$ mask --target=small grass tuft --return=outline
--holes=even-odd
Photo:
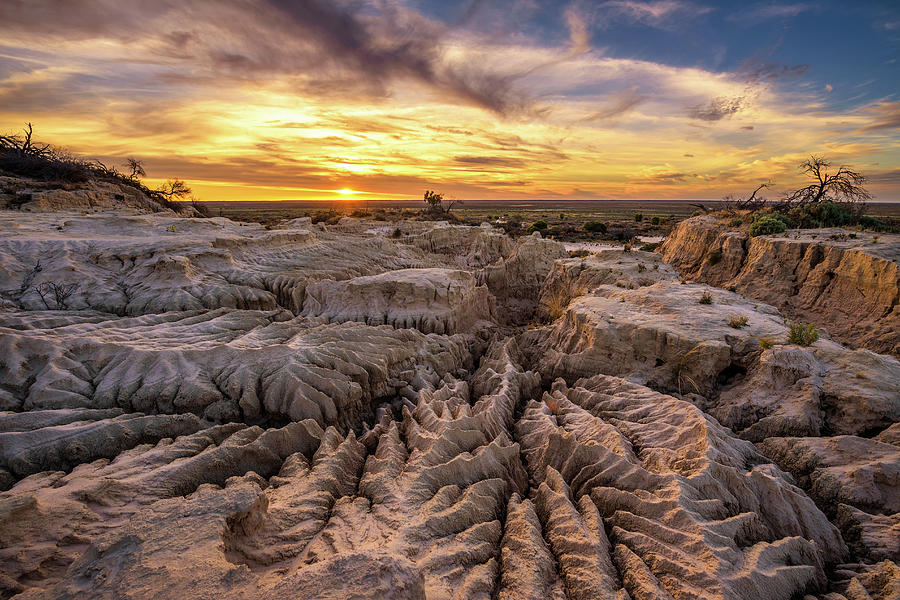
[[[700,297],[699,302],[700,304],[704,304],[709,305],[713,303],[713,299],[711,295],[707,292],[706,292]]]
[[[773,348],[775,343],[773,338],[769,336],[766,336],[758,338],[759,347],[763,350],[765,350]]]
[[[740,329],[744,327],[748,324],[749,320],[747,316],[732,315],[729,319],[728,324],[731,328]]]
[[[695,357],[702,351],[700,344],[682,356],[678,363],[673,366],[672,374],[678,389],[679,395],[683,394],[688,385],[693,388],[695,393],[700,393],[700,390],[695,379],[691,377],[688,373],[691,361]]]

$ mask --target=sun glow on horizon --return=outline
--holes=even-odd
[[[798,166],[812,153],[863,171],[877,200],[900,200],[900,102],[891,84],[900,65],[869,60],[875,50],[844,39],[843,81],[799,51],[781,48],[785,55],[757,65],[757,35],[722,2],[722,9],[689,16],[686,2],[640,3],[679,13],[680,26],[721,35],[722,59],[709,60],[703,44],[673,44],[669,20],[625,11],[622,2],[599,3],[596,18],[582,19],[577,11],[533,12],[549,3],[469,3],[481,18],[452,19],[432,1],[405,3],[403,29],[397,31],[393,9],[310,0],[316,10],[291,10],[267,0],[221,0],[229,18],[200,18],[192,3],[146,2],[147,10],[126,1],[120,11],[89,10],[95,19],[68,19],[63,11],[45,12],[45,2],[0,1],[0,134],[16,134],[26,122],[34,122],[35,140],[120,169],[129,155],[143,162],[152,188],[178,177],[202,200],[413,200],[429,189],[465,200],[711,199],[748,194],[765,180],[774,182],[770,198],[803,182]],[[795,25],[819,37],[823,26],[844,32],[847,15],[826,7]],[[337,15],[360,43],[336,49],[320,16]],[[893,34],[859,14],[855,24],[879,39],[880,53],[894,51]],[[476,25],[506,19],[508,11],[519,15],[505,31]],[[35,34],[46,40],[44,50],[31,48]],[[603,24],[613,22],[622,28],[622,40]],[[645,40],[635,52],[632,33]],[[766,13],[756,19],[790,19]],[[592,30],[605,45],[591,44]]]

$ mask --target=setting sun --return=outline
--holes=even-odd
[[[335,190],[335,193],[343,195],[353,195],[358,193],[360,193],[356,191],[351,189],[338,189],[340,190]]]

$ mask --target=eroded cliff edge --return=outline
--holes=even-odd
[[[825,329],[833,339],[850,346],[866,348],[884,354],[900,356],[900,235],[855,232],[838,229],[788,230],[782,234],[750,237],[745,229],[727,226],[727,220],[705,215],[685,220],[678,224],[659,249],[664,260],[673,266],[682,277],[728,289],[733,288],[741,294],[776,306],[788,317],[813,323]]]

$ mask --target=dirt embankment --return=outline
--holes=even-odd
[[[711,216],[701,216],[682,221],[658,249],[664,260],[669,263],[686,279],[734,289],[743,295],[775,305],[791,318],[811,322],[826,330],[833,339],[850,346],[866,348],[884,354],[900,355],[900,235],[853,232],[839,229],[791,230],[776,236],[750,237],[745,230],[727,227],[724,221]]]

